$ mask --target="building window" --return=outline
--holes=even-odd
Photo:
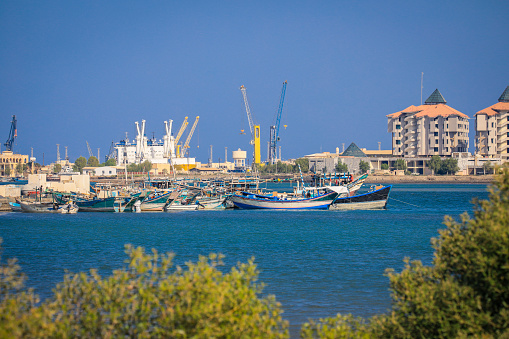
[[[492,127],[491,125],[492,129],[494,127],[494,123],[492,121]]]
[[[434,152],[438,152],[438,147],[435,147],[434,150]]]
[[[438,136],[438,132],[434,132],[434,136]]]
[[[438,139],[435,139],[435,144],[438,144]]]
[[[396,140],[396,144],[398,145],[401,144],[401,140]]]
[[[401,125],[396,125],[396,129],[401,129]]]
[[[494,143],[494,139],[492,137],[491,139],[491,143]]]

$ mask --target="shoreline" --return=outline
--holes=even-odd
[[[494,182],[494,175],[470,176],[417,176],[407,175],[403,176],[379,175],[371,175],[366,179],[366,183],[374,184],[377,183],[384,183],[388,184],[393,183],[408,183],[423,184],[427,183],[438,184],[490,184]]]

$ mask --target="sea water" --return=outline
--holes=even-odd
[[[224,271],[253,257],[260,271],[259,280],[266,285],[263,293],[274,294],[284,310],[284,318],[289,321],[292,337],[297,337],[301,325],[308,320],[334,316],[339,313],[368,317],[386,311],[390,306],[389,280],[383,273],[388,267],[400,272],[405,257],[421,260],[426,265],[431,264],[433,252],[430,239],[438,236],[438,230],[445,227],[442,222],[445,214],[459,220],[459,214],[473,211],[472,198],[487,199],[487,185],[467,184],[399,184],[393,186],[386,210],[366,211],[291,211],[239,210],[178,212],[168,213],[79,213],[75,215],[11,213],[0,214],[0,235],[3,239],[3,259],[15,257],[28,277],[27,285],[34,288],[43,299],[51,295],[52,288],[63,279],[65,271],[78,272],[96,268],[104,276],[125,265],[124,245],[129,244],[176,254],[175,263],[182,265],[188,261],[197,261],[199,255],[218,253],[226,254]],[[273,184],[268,187],[280,191],[289,189],[289,184]]]

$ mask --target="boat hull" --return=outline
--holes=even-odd
[[[374,191],[359,195],[341,198],[337,198],[329,207],[330,210],[360,210],[381,209],[385,209],[392,185],[389,185]]]
[[[290,209],[327,209],[334,199],[337,197],[338,193],[334,192],[328,192],[330,193],[313,198],[297,199],[293,200],[265,199],[251,198],[248,196],[233,195],[230,199],[236,207],[243,209],[277,209],[281,210]]]

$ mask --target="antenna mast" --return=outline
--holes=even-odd
[[[423,72],[421,72],[421,100],[420,102],[422,106],[422,100],[423,84]]]

